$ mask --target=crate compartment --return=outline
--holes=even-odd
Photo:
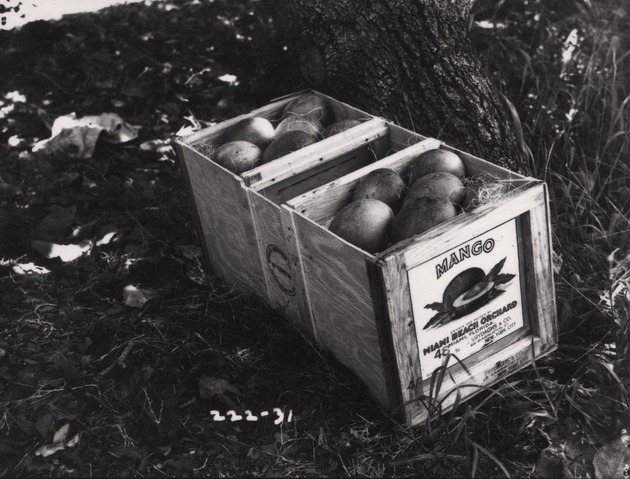
[[[360,119],[363,123],[347,131],[320,141],[241,175],[236,175],[212,161],[209,157],[225,131],[243,119],[251,117],[264,117],[277,124],[285,105],[298,96],[301,92],[283,98],[248,113],[230,119],[200,131],[184,139],[178,139],[173,142],[175,150],[181,162],[185,183],[190,195],[197,230],[203,245],[205,262],[212,272],[237,291],[264,295],[267,290],[266,277],[258,245],[255,219],[251,208],[247,185],[263,181],[270,176],[279,177],[266,171],[281,170],[286,177],[303,173],[311,155],[317,155],[319,151],[326,151],[345,136],[358,134],[372,141],[375,137],[371,132],[377,130],[376,137],[384,134],[383,120],[378,120],[368,114],[348,105],[316,92],[311,92],[325,99],[335,119]]]

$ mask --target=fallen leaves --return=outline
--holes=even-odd
[[[90,240],[86,240],[82,241],[78,244],[59,244],[38,240],[33,240],[31,244],[33,248],[39,252],[43,256],[48,259],[58,258],[65,262],[71,262],[89,252],[93,246],[93,242]]]
[[[114,143],[125,143],[137,138],[140,126],[132,125],[124,121],[117,113],[105,113],[95,116],[88,116],[77,118],[75,112],[71,114],[57,118],[52,125],[51,137],[36,143],[31,151],[49,154],[56,154],[60,153],[77,158],[92,158],[97,141],[101,136],[104,140]]]
[[[79,442],[80,434],[75,434],[70,440],[66,440],[71,425],[67,423],[54,433],[52,444],[47,444],[42,446],[35,451],[35,455],[38,456],[47,457],[52,455],[67,448],[74,448]]]
[[[595,475],[596,479],[627,479],[630,475],[630,436],[626,430],[623,430],[618,438],[605,445],[598,450],[593,460]]]
[[[199,392],[201,398],[211,398],[218,395],[223,395],[227,392],[229,392],[240,396],[240,392],[238,388],[234,386],[226,380],[202,375],[199,381]]]
[[[54,242],[63,239],[66,235],[68,230],[74,221],[77,207],[73,205],[67,207],[63,207],[56,205],[52,205],[50,209],[50,213],[41,220],[35,228],[34,234],[39,240]]]
[[[159,297],[160,293],[156,290],[149,288],[139,288],[133,285],[126,285],[123,290],[123,301],[126,306],[137,308],[141,308],[148,302]]]

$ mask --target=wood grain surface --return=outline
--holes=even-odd
[[[389,130],[386,122],[381,119],[373,118],[348,130],[295,151],[275,160],[257,167],[242,174],[243,179],[247,185],[259,190],[264,189],[287,178],[299,175],[317,166],[335,159],[350,151],[354,150],[363,144],[372,142],[387,135]]]
[[[385,408],[390,407],[380,340],[373,305],[370,282],[366,262],[371,261],[372,256],[345,242],[305,217],[293,212],[299,239],[300,254],[302,259],[311,309],[316,327],[319,344],[328,350],[343,364],[354,372],[367,386],[373,397]]]
[[[184,156],[184,166],[199,219],[203,244],[210,262],[210,269],[229,286],[239,291],[247,291],[266,296],[266,283],[262,268],[254,226],[252,220],[248,198],[242,180],[235,175],[214,163],[190,146],[180,143]]]
[[[252,213],[252,220],[256,227],[258,243],[258,252],[260,256],[266,281],[269,305],[280,312],[295,325],[298,329],[311,338],[315,338],[315,332],[306,296],[306,290],[297,243],[297,239],[294,233],[290,211],[281,207],[253,190],[247,189]]]

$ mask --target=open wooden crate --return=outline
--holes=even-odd
[[[481,176],[504,186],[501,196],[419,235],[396,244],[376,255],[365,252],[330,232],[326,226],[334,213],[350,202],[353,189],[362,177],[374,169],[388,167],[404,175],[422,142],[288,201],[284,207],[293,212],[308,297],[316,336],[341,362],[347,365],[367,384],[375,398],[387,409],[400,411],[406,423],[415,425],[426,420],[432,407],[445,413],[454,405],[457,388],[464,400],[555,349],[557,342],[556,319],[551,261],[548,196],[544,182],[519,175],[430,139],[430,148],[441,147],[455,152],[463,159],[469,176]],[[458,274],[472,269],[481,270],[494,282],[486,302],[474,310],[461,315],[445,316],[442,304],[446,288]],[[443,377],[439,391],[432,390],[432,380]]]
[[[426,150],[447,146],[315,92],[326,99],[336,118],[364,119],[360,125],[237,176],[210,160],[213,145],[225,130],[245,117],[261,116],[276,122],[284,105],[292,99],[292,95],[174,142],[192,200],[207,263],[212,271],[234,289],[258,294],[350,369],[365,383],[374,398],[387,410],[401,412],[406,422],[414,425],[427,419],[426,399],[435,369],[449,356],[448,371],[437,399],[446,412],[456,397],[448,392],[459,387],[464,399],[555,348],[556,334],[546,187],[542,182],[513,173],[455,149],[464,161],[469,175],[487,175],[507,185],[503,197],[377,254],[366,253],[330,232],[326,227],[333,214],[350,201],[353,188],[364,175],[377,168],[388,167],[404,174],[412,160]],[[460,257],[480,244],[482,252],[465,258],[466,265],[490,272],[505,257],[499,273],[513,275],[508,290],[500,295],[512,305],[497,322],[491,317],[473,328],[474,319],[470,314],[437,328],[424,329],[429,305],[436,304],[444,283],[460,271],[460,265],[449,265],[450,253]],[[442,270],[439,278],[430,278],[436,262]],[[498,245],[495,251],[483,252],[489,241]]]

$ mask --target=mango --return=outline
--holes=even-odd
[[[375,199],[385,202],[395,213],[400,209],[405,189],[405,183],[399,174],[395,171],[388,168],[381,168],[372,171],[362,178],[354,189],[352,199],[354,201],[361,199]]]
[[[298,116],[289,116],[280,122],[277,126],[275,131],[277,136],[279,136],[289,131],[297,130],[306,132],[314,135],[320,138],[324,128],[320,121],[315,119],[303,119]]]
[[[252,143],[245,141],[232,141],[219,146],[212,154],[211,159],[217,163],[235,174],[239,174],[249,170],[257,166],[262,163],[263,157],[262,150]]]
[[[318,141],[318,138],[314,135],[303,131],[296,130],[292,131],[289,131],[279,136],[276,136],[264,152],[262,159],[263,163],[267,163]]]
[[[274,137],[275,129],[270,121],[261,117],[250,117],[240,121],[228,128],[221,138],[221,145],[233,141],[248,141],[263,150],[267,147]]]
[[[370,253],[376,253],[386,248],[388,232],[393,221],[394,215],[390,207],[383,202],[375,199],[362,199],[348,204],[336,213],[329,227],[330,231],[356,246]]]
[[[446,199],[437,197],[427,197],[423,196],[412,200],[405,204],[401,210],[396,215],[392,223],[390,238],[390,242],[393,244],[416,235],[421,234],[433,227],[450,219],[457,215],[457,211],[454,205]]]
[[[355,126],[359,125],[362,121],[350,119],[345,119],[343,120],[339,120],[333,123],[327,127],[323,130],[322,135],[324,139],[337,134],[345,131]]]
[[[282,120],[290,116],[297,116],[303,119],[317,120],[325,126],[331,122],[332,118],[332,112],[324,99],[312,93],[306,93],[298,96],[287,104],[283,109]]]
[[[417,179],[430,173],[439,172],[448,172],[454,175],[463,181],[466,175],[466,171],[464,163],[458,155],[450,151],[439,149],[434,149],[425,152],[420,155],[410,164],[408,172],[409,176],[409,184],[413,184]]]
[[[424,196],[431,197],[438,197],[447,199],[452,203],[459,205],[463,202],[466,195],[466,189],[460,179],[454,175],[447,172],[434,172],[423,176],[417,179],[410,187],[403,201],[403,206],[414,199]]]
[[[453,302],[463,294],[485,279],[485,272],[480,268],[474,267],[463,271],[457,275],[452,279],[444,290],[442,303],[447,310],[451,310],[453,307]]]

